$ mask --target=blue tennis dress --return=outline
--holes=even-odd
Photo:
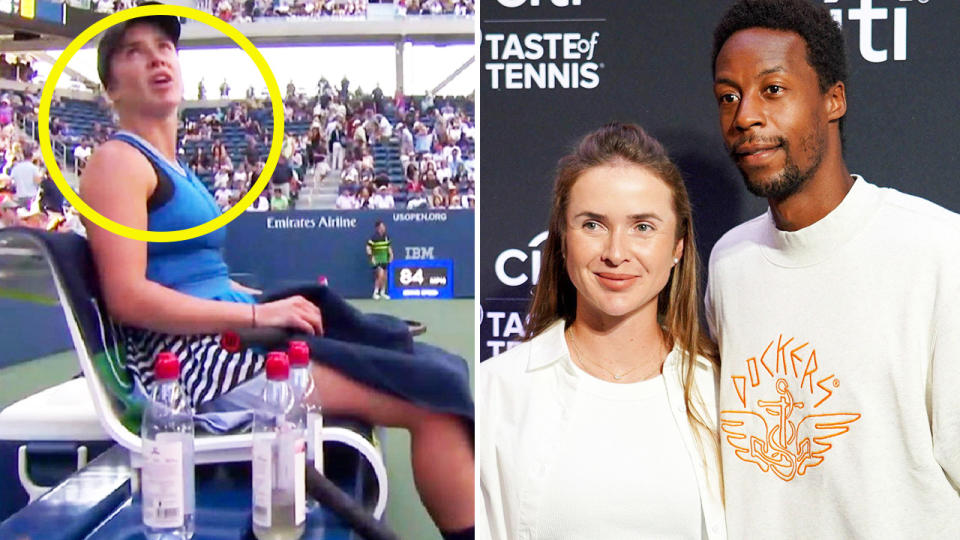
[[[214,399],[253,377],[263,367],[264,357],[251,351],[230,353],[219,347],[219,334],[172,335],[147,329],[125,326],[122,332],[127,353],[127,367],[148,392],[155,380],[154,363],[157,354],[164,351],[174,352],[181,360],[181,383],[194,408]],[[202,298],[245,303],[254,303],[251,296],[233,289],[222,253],[226,232],[221,228],[202,236],[179,242],[149,242],[146,274],[148,279],[183,293]],[[111,137],[133,146],[146,156],[157,172],[159,183],[163,175],[172,185],[172,195],[166,202],[148,212],[148,231],[180,230],[203,224],[220,215],[220,211],[206,188],[189,169],[166,158],[148,142],[135,134],[121,131]]]
[[[299,335],[295,338],[307,341],[313,358],[364,384],[435,411],[455,414],[473,422],[474,410],[466,362],[460,357],[424,343],[412,341],[406,322],[387,316],[362,314],[325,287],[307,286],[274,294],[261,300],[266,302],[297,294],[319,306],[324,316],[325,336]],[[196,418],[201,425],[213,431],[229,430],[243,424],[238,415],[213,413],[228,413],[223,404],[250,402],[246,399],[231,400],[232,393],[221,400],[216,399],[235,390],[234,394],[256,393],[258,374],[263,370],[265,356],[257,351],[228,352],[221,347],[219,334],[172,335],[141,328],[123,327],[122,332],[127,353],[127,366],[146,392],[155,380],[154,361],[158,352],[169,351],[177,354],[181,363],[181,383],[192,404],[200,413]],[[222,228],[203,236],[180,242],[148,244],[147,278],[162,285],[196,297],[232,302],[255,303],[254,297],[233,289],[222,253],[227,231]],[[148,229],[152,231],[180,230],[203,224],[220,215],[220,210],[206,188],[189,169],[167,159],[146,141],[130,132],[118,132],[113,138],[130,144],[144,154],[157,171],[158,179],[164,175],[173,185],[173,194],[168,200],[148,210]],[[208,411],[214,422],[205,422],[203,411]]]

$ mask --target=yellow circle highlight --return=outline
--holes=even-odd
[[[278,163],[284,134],[284,115],[282,99],[277,81],[265,58],[247,38],[232,26],[213,15],[188,7],[168,5],[149,5],[123,10],[102,19],[89,27],[70,43],[53,66],[43,88],[38,113],[39,139],[42,155],[52,178],[66,199],[85,217],[100,227],[127,238],[148,242],[173,242],[187,240],[210,233],[227,224],[238,216],[257,199],[269,181]],[[49,131],[51,102],[56,84],[70,59],[89,41],[95,36],[111,27],[132,19],[153,15],[167,15],[188,18],[208,25],[224,33],[249,55],[265,80],[271,100],[273,116],[273,134],[270,151],[263,170],[249,192],[229,210],[207,223],[187,229],[172,231],[148,231],[125,226],[98,213],[83,201],[68,184],[57,163],[52,148]]]

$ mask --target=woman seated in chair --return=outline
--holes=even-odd
[[[232,328],[277,327],[320,336],[324,331],[323,313],[315,302],[299,294],[258,304],[249,293],[255,292],[230,281],[221,253],[226,231],[221,229],[198,238],[174,243],[146,243],[125,238],[87,222],[88,237],[109,312],[123,327],[128,367],[146,389],[154,382],[153,362],[158,351],[169,350],[181,357],[183,386],[199,414],[242,410],[255,403],[263,380],[263,356],[251,350],[231,354],[219,346],[219,333]],[[184,94],[177,49],[180,27],[176,17],[156,16],[131,20],[108,30],[98,46],[98,69],[102,82],[118,116],[120,131],[92,154],[81,181],[80,196],[101,215],[126,226],[157,231],[186,229],[207,222],[220,214],[214,200],[193,173],[176,161],[177,110]],[[322,358],[311,367],[325,414],[355,416],[373,424],[406,428],[411,432],[413,470],[417,488],[429,513],[446,538],[472,538],[474,518],[474,462],[472,446],[472,403],[466,381],[435,365],[407,365],[405,369],[417,370],[420,379],[421,395],[417,395],[406,381],[376,380],[377,369],[340,363],[335,370]],[[448,388],[464,388],[457,407],[437,406],[434,396]],[[339,320],[329,313],[331,330]]]

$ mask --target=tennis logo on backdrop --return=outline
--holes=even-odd
[[[828,7],[833,18],[842,26],[846,20],[859,25],[859,39],[858,46],[861,56],[866,60],[873,63],[882,63],[891,59],[889,48],[877,48],[891,43],[890,35],[892,34],[892,61],[907,60],[908,7],[887,8],[883,7],[874,7],[874,0],[858,0],[860,6],[843,9],[831,7],[840,0],[823,0]],[[925,4],[930,0],[898,0],[898,3]],[[892,10],[892,22],[890,14]]]
[[[490,61],[485,64],[485,69],[489,76],[491,89],[519,90],[540,89],[592,89],[598,87],[600,80],[598,72],[604,65],[596,61],[596,51],[600,33],[596,31],[589,33],[572,32],[558,33],[489,33],[483,36],[490,52]]]
[[[527,247],[531,248],[529,256],[525,251],[514,248],[505,250],[498,255],[495,261],[495,273],[498,279],[502,284],[512,287],[520,286],[528,282],[535,285],[539,276],[541,257],[540,245],[547,239],[548,231],[543,231],[532,238]],[[530,260],[528,268],[525,263]],[[515,264],[511,261],[520,261]]]

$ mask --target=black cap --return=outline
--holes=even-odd
[[[121,44],[126,31],[131,25],[146,23],[155,25],[169,37],[176,47],[178,43],[181,31],[180,21],[176,16],[155,15],[154,16],[140,17],[123,22],[107,29],[100,41],[97,48],[98,56],[98,73],[102,85],[107,89],[110,73],[110,62],[113,55]],[[163,5],[159,2],[148,1],[140,3],[140,6],[157,5]]]

